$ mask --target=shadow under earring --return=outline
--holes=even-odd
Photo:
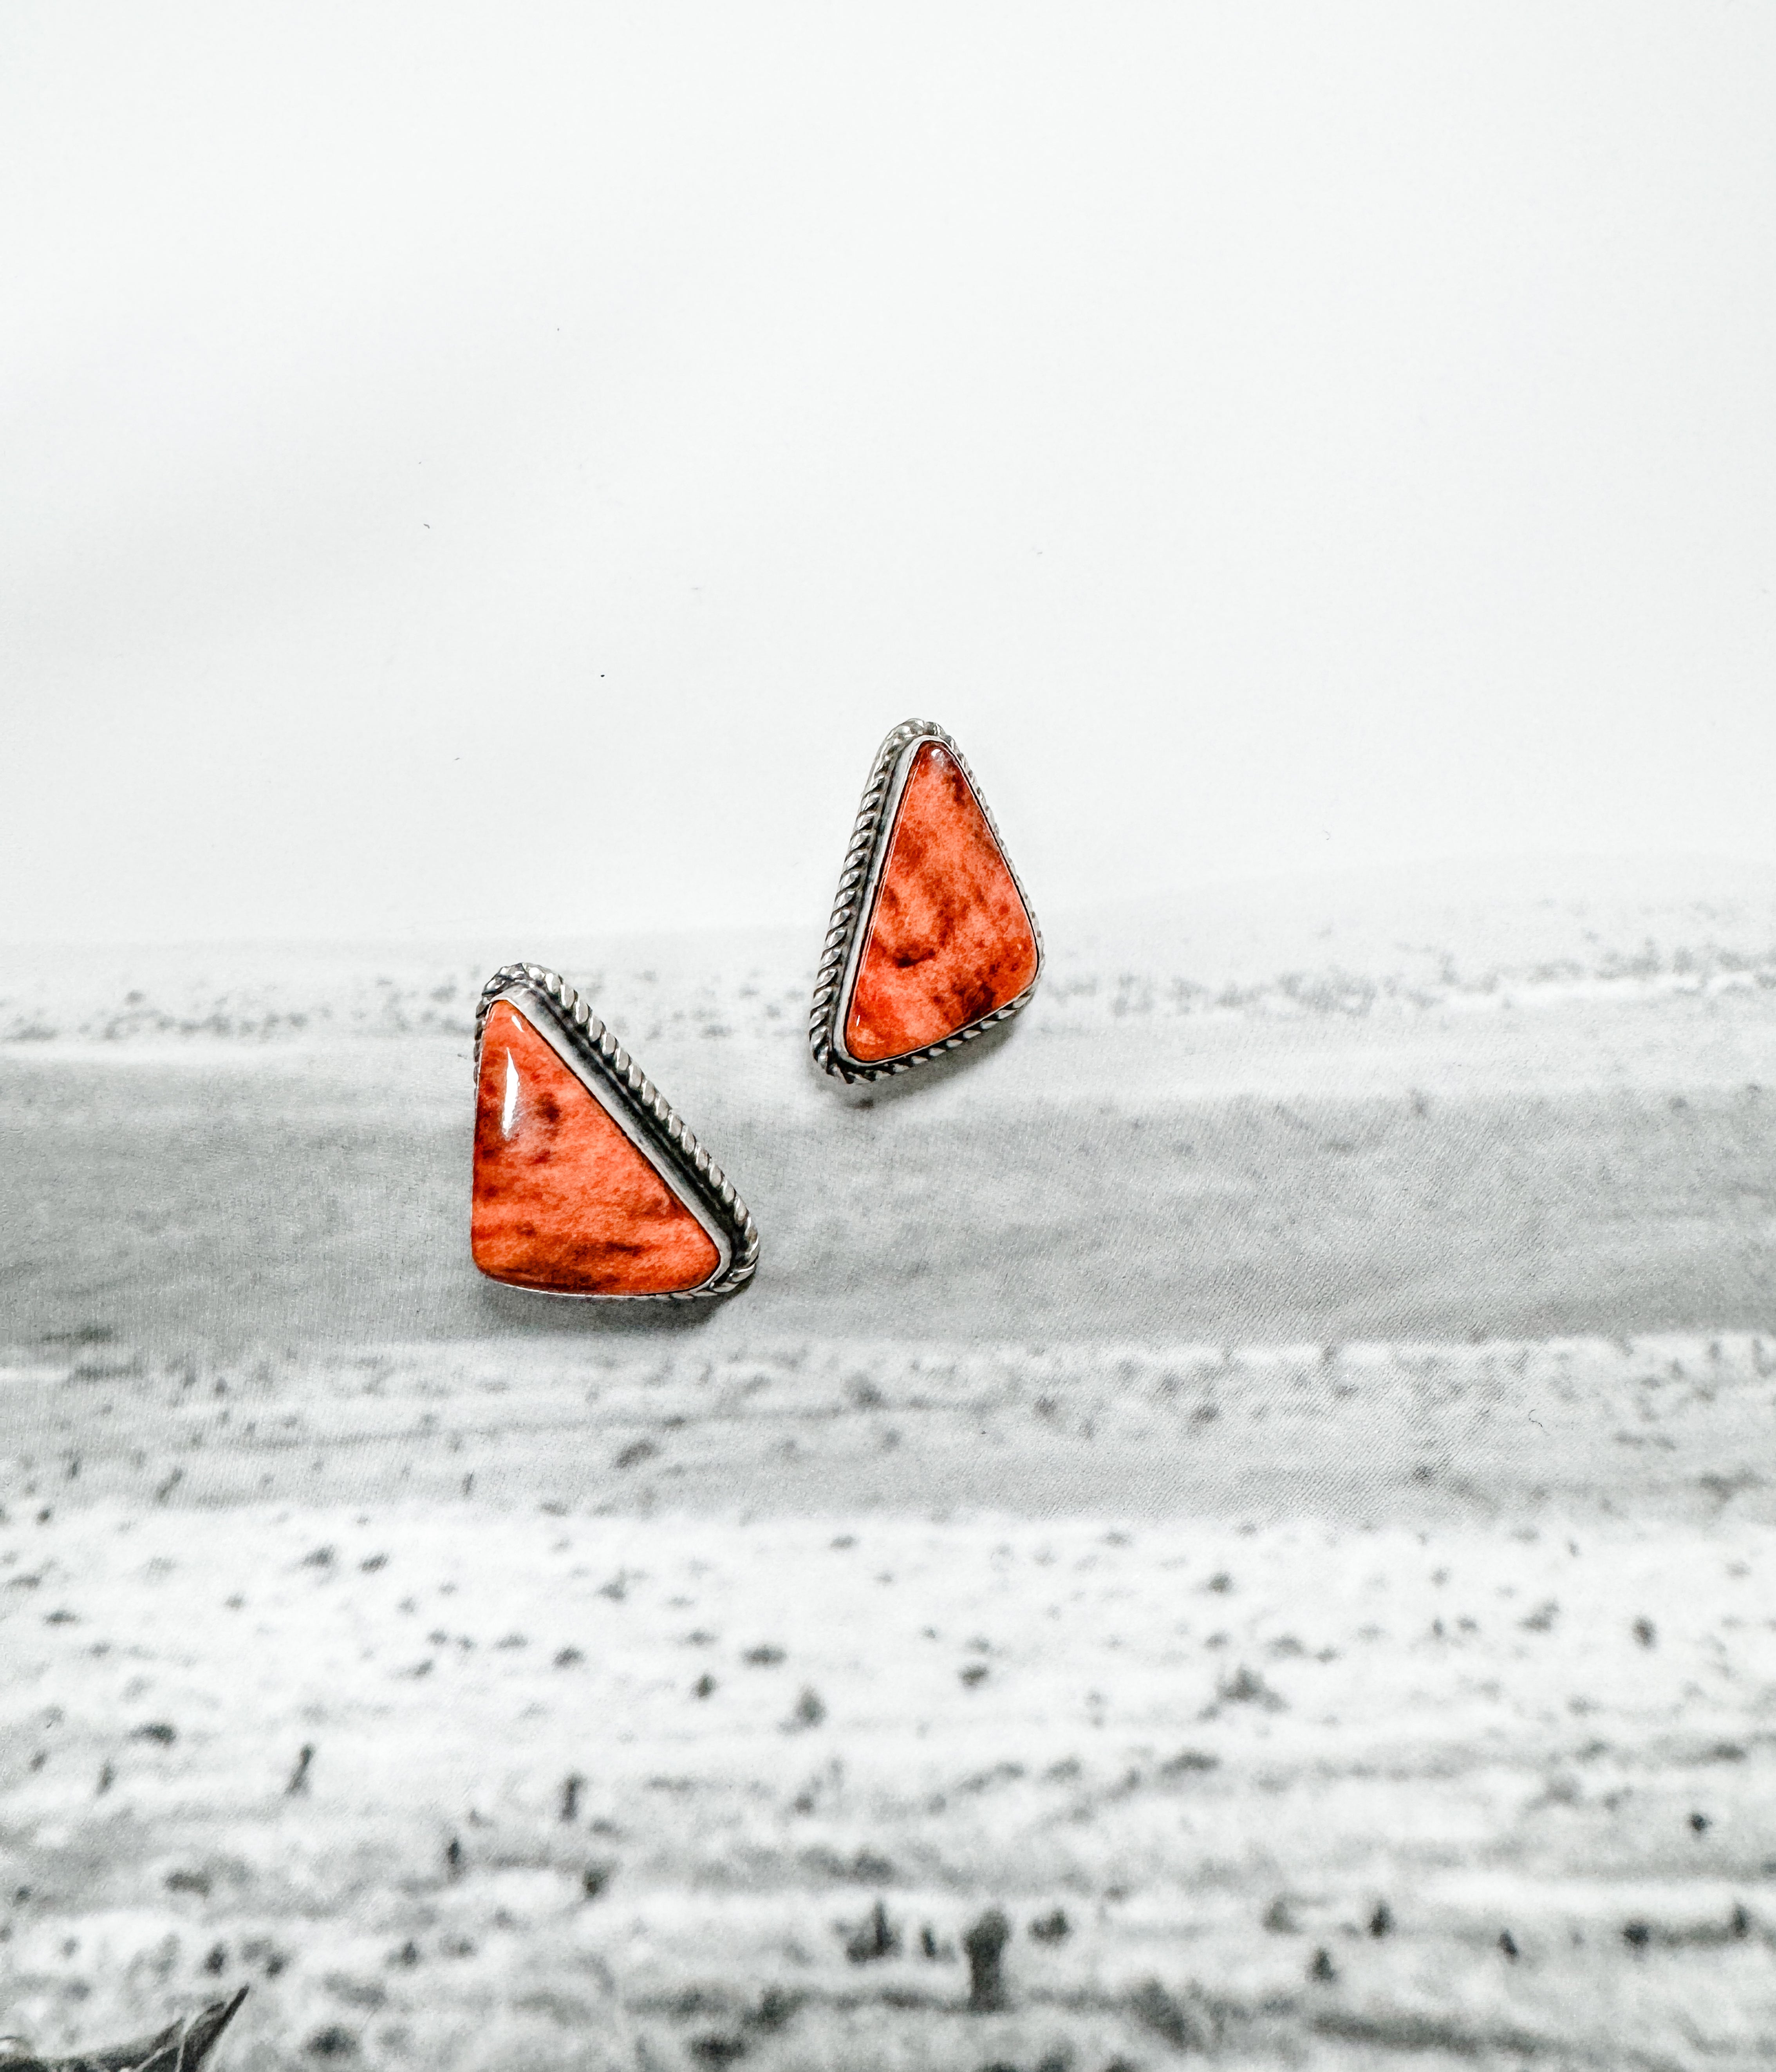
[[[1033,996],[1042,966],[1040,931],[985,804],[954,740],[931,722],[911,719],[890,733],[872,768],[844,867],[812,1002],[809,1041],[816,1063],[847,1083],[887,1078],[952,1050],[1018,1013]]]
[[[492,1280],[539,1293],[594,1300],[684,1301],[731,1293],[752,1276],[759,1252],[758,1228],[731,1182],[583,999],[556,973],[534,964],[508,964],[488,980],[478,1008],[471,1248],[475,1264]]]

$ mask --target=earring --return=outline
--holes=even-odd
[[[731,1293],[753,1276],[759,1250],[758,1228],[730,1181],[582,997],[556,973],[534,964],[507,964],[484,987],[475,1023],[477,1085],[471,1240],[475,1264],[492,1280],[541,1293],[594,1299],[685,1300]]]
[[[951,1050],[1018,1013],[1032,997],[1042,967],[1042,945],[1034,917],[968,767],[953,739],[930,722],[911,720],[887,735],[870,775],[841,876],[810,1013],[810,1045],[817,1063],[848,1083],[890,1077]]]

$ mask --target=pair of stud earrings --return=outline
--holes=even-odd
[[[760,1251],[758,1227],[731,1182],[590,1006],[558,973],[529,964],[504,965],[486,984],[477,1012],[471,1245],[475,1264],[492,1280],[525,1289],[581,1299],[684,1301],[732,1293],[753,1276]],[[861,800],[816,979],[808,1032],[815,1061],[847,1084],[898,1075],[947,1053],[1016,1014],[1034,995],[1043,956],[1037,923],[972,774],[952,738],[930,722],[913,720],[894,729],[881,746]]]

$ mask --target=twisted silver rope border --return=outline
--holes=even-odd
[[[478,1087],[487,1016],[499,997],[520,985],[541,994],[579,1051],[643,1121],[680,1173],[726,1227],[732,1246],[729,1265],[713,1280],[693,1289],[665,1293],[625,1296],[565,1295],[564,1291],[532,1290],[583,1301],[686,1303],[729,1293],[744,1285],[756,1271],[760,1247],[758,1231],[752,1215],[722,1170],[586,1001],[559,973],[533,964],[512,964],[500,967],[486,983],[478,1004],[475,1026],[474,1070]]]
[[[879,750],[862,796],[839,882],[810,1009],[809,1044],[816,1063],[849,1085],[890,1078],[949,1053],[1020,1013],[1033,997],[1042,976],[1046,956],[1039,923],[984,795],[956,741],[932,722],[910,718],[890,731]],[[1028,986],[1014,999],[941,1040],[899,1058],[867,1067],[841,1056],[837,1039],[849,1001],[844,996],[843,976],[858,929],[865,920],[863,895],[881,846],[888,837],[886,808],[894,767],[902,752],[915,740],[938,742],[959,765],[998,847],[1029,919],[1036,947],[1036,967]]]

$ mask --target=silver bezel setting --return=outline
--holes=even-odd
[[[478,1089],[487,1015],[501,999],[510,1001],[652,1166],[708,1233],[719,1255],[716,1270],[693,1289],[661,1293],[605,1294],[540,1289],[519,1290],[567,1301],[608,1303],[688,1303],[727,1294],[746,1285],[755,1272],[759,1251],[758,1230],[750,1214],[724,1172],[582,996],[557,973],[531,963],[504,965],[487,981],[477,1006],[473,1065]],[[519,1286],[488,1275],[500,1286]]]
[[[888,1079],[944,1055],[1016,1016],[1030,1001],[1041,980],[1045,959],[1042,932],[1030,899],[972,771],[953,738],[933,722],[913,718],[894,728],[882,742],[864,791],[841,874],[813,995],[809,1025],[809,1046],[816,1064],[849,1084]],[[995,840],[1030,922],[1036,948],[1036,965],[1029,984],[1016,998],[937,1042],[898,1057],[872,1063],[857,1059],[845,1050],[843,1033],[896,816],[915,754],[925,742],[934,741],[944,747],[957,764]]]

